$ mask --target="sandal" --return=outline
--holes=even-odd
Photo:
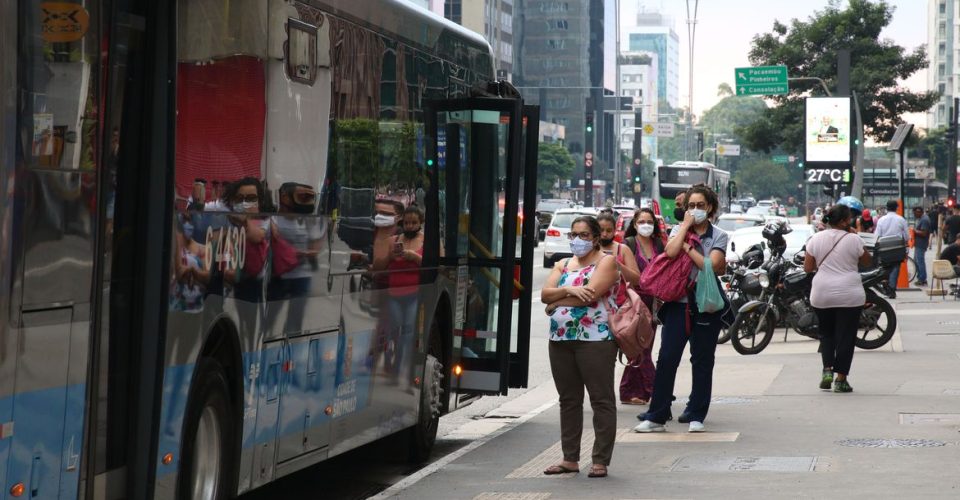
[[[650,400],[634,397],[626,401],[622,400],[621,401],[622,404],[633,405],[646,405],[650,402],[648,401]]]
[[[588,475],[589,478],[600,478],[607,477],[607,467],[603,465],[594,464],[591,469]]]
[[[572,469],[565,466],[561,464],[557,464],[549,467],[543,471],[543,474],[548,475],[554,475],[570,473],[579,473],[579,469]]]

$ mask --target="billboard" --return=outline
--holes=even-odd
[[[807,162],[850,162],[850,142],[851,138],[850,115],[850,97],[831,97],[827,98],[806,98],[805,127],[805,158]]]

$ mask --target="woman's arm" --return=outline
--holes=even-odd
[[[813,272],[817,270],[817,266],[815,258],[808,251],[804,257],[804,270],[807,274]]]
[[[676,234],[669,239],[665,248],[665,252],[671,260],[672,259],[676,258],[680,253],[685,251],[684,245],[685,245],[686,236],[693,223],[693,218],[688,211]]]
[[[859,256],[859,265],[863,267],[869,267],[873,265],[873,257],[871,253],[863,249],[863,253]]]
[[[726,270],[726,263],[725,252],[721,250],[715,248],[710,251],[710,257],[714,272],[715,275],[719,276],[725,274]]]
[[[640,273],[635,256],[628,245],[623,244],[620,246],[621,252],[621,256],[625,264],[617,265],[624,278],[630,285],[635,287],[639,285]]]

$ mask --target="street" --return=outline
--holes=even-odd
[[[585,472],[555,477],[542,476],[542,469],[560,460],[558,408],[546,353],[547,316],[533,314],[529,389],[512,391],[508,397],[486,397],[443,418],[432,463],[416,468],[391,458],[388,444],[372,445],[284,479],[263,493],[253,492],[243,498],[343,498],[462,499],[699,498],[851,497],[860,498],[957,498],[960,481],[950,471],[960,458],[960,380],[955,376],[960,358],[960,301],[928,297],[922,290],[902,291],[896,303],[900,327],[892,342],[877,351],[856,351],[850,380],[856,391],[850,395],[819,391],[820,362],[815,341],[779,329],[769,347],[758,356],[739,356],[729,344],[718,346],[711,411],[703,434],[687,434],[685,425],[670,422],[663,434],[638,434],[630,432],[642,407],[618,405],[618,439],[608,479],[588,479]],[[674,416],[679,414],[690,383],[689,363],[679,368]],[[585,428],[581,469],[588,468],[591,440],[589,404],[585,402]],[[536,296],[549,270],[535,267]]]

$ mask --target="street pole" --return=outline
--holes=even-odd
[[[689,78],[688,97],[687,125],[684,136],[684,160],[688,160],[689,139],[689,135],[692,128],[693,104],[693,85],[694,63],[694,49],[696,25],[699,0],[692,0],[694,2],[693,11],[693,16],[690,15],[690,4],[691,0],[686,1],[687,13],[688,36],[689,46],[689,59],[688,74]]]
[[[616,63],[615,61],[616,79],[615,85],[616,107],[618,112],[615,116],[616,121],[615,126],[616,140],[614,166],[614,196],[617,204],[621,203],[623,196],[622,190],[623,168],[621,157],[621,145],[622,137],[620,108],[621,96],[622,92],[621,87],[621,49],[620,16],[621,0],[615,0],[615,7],[616,39],[615,45]]]
[[[641,181],[643,181],[642,172],[642,122],[643,116],[642,112],[643,106],[641,105],[635,110],[635,122],[633,148],[633,167],[637,172],[641,172]],[[636,207],[640,207],[642,196],[642,191],[638,185],[633,182],[633,176],[631,176],[631,185],[633,192],[634,199]],[[648,179],[647,182],[653,182],[653,179]]]
[[[952,197],[956,201],[957,191],[957,140],[955,134],[949,145],[948,152],[950,160],[948,166],[948,176],[947,180],[948,190],[948,197]],[[958,131],[958,120],[960,120],[960,98],[954,98],[953,112],[951,117],[953,130]]]

